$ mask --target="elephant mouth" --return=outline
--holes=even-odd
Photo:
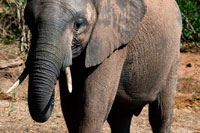
[[[6,93],[10,93],[11,92],[19,86],[29,74],[29,72],[28,68],[25,68],[21,75],[20,75],[15,83],[10,87]],[[66,81],[67,79],[66,83],[67,81],[67,87],[69,92],[72,93],[72,83],[71,72],[70,67],[66,67],[65,69]]]

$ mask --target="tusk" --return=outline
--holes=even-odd
[[[69,92],[70,93],[72,93],[72,81],[71,74],[70,67],[66,67],[65,71],[66,75],[67,85]]]
[[[18,79],[9,89],[6,93],[9,93],[19,86],[27,76],[28,74],[28,72],[26,68],[21,75],[20,75]]]

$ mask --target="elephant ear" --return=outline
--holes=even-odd
[[[145,0],[96,0],[95,5],[97,13],[97,20],[94,29],[87,47],[86,52],[85,66],[88,67],[97,65],[101,63],[108,57],[117,49],[122,46],[127,44],[128,42],[132,40],[134,36],[137,32],[139,28],[140,23],[142,20],[146,12],[146,5],[144,1]]]

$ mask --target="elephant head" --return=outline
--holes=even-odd
[[[45,122],[50,116],[53,108],[54,94],[54,89],[56,82],[59,77],[60,73],[64,72],[66,67],[74,64],[72,59],[77,57],[81,54],[85,54],[85,67],[87,68],[98,65],[100,64],[116,50],[125,45],[133,38],[137,31],[146,11],[146,7],[143,0],[68,0],[29,0],[25,9],[25,20],[31,31],[32,37],[31,46],[26,64],[26,70],[29,75],[28,100],[29,110],[33,119],[38,122]]]

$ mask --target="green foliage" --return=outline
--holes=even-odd
[[[27,48],[27,44],[25,48],[25,45],[23,45],[28,43],[28,38],[27,40],[26,36],[28,33],[28,29],[25,25],[24,16],[24,11],[26,3],[26,0],[0,0],[0,43],[8,44],[13,42],[14,41],[19,41],[21,45],[21,50],[25,49]]]
[[[182,40],[185,42],[196,42],[194,43],[199,44],[200,42],[200,0],[177,0],[177,4],[178,3],[182,14],[183,22],[183,29]]]
[[[14,104],[16,101],[16,92],[13,92],[12,95],[11,107],[9,113],[8,111],[8,116],[10,116],[13,111],[14,113]]]

